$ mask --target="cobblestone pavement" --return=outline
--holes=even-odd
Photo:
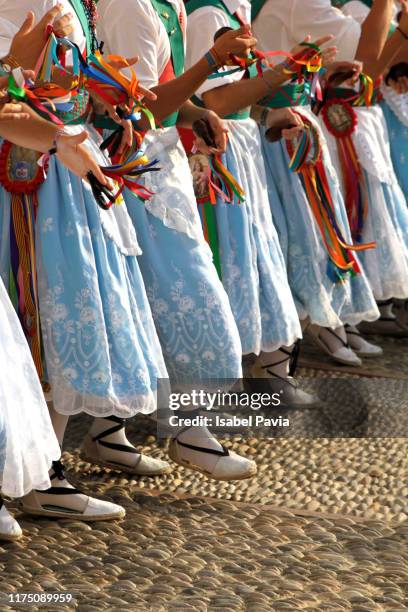
[[[87,426],[87,417],[75,417],[69,429],[65,459],[71,481],[92,493],[125,505],[127,516],[122,522],[85,524],[73,521],[34,520],[19,516],[26,537],[18,543],[0,546],[0,593],[66,589],[77,594],[75,607],[83,612],[101,610],[170,611],[193,610],[262,612],[268,610],[351,610],[356,612],[408,610],[407,442],[403,436],[407,397],[404,378],[408,378],[406,340],[386,340],[384,358],[352,374],[329,364],[309,347],[301,364],[314,366],[300,370],[306,387],[319,390],[325,401],[320,410],[291,412],[295,434],[268,439],[234,437],[227,444],[257,459],[259,477],[237,483],[213,483],[201,476],[176,467],[167,477],[135,479],[90,465],[78,457],[81,441]],[[154,425],[146,418],[133,420],[129,435],[142,451],[165,458],[165,442],[157,443]],[[354,389],[351,397],[334,393],[340,381],[347,381],[345,387]],[[13,609],[2,603],[0,611]],[[332,437],[312,437],[321,433]],[[46,610],[65,610],[48,606]]]

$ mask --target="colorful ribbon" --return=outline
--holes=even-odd
[[[303,121],[305,128],[296,145],[287,140],[287,148],[290,158],[290,170],[299,174],[305,190],[307,198],[317,224],[330,260],[330,274],[336,281],[344,281],[348,274],[354,275],[360,273],[359,265],[352,252],[374,248],[375,244],[354,245],[347,242],[343,236],[343,232],[338,222],[329,184],[324,166],[318,132],[311,122],[304,116],[299,113]]]
[[[270,61],[270,58],[282,57],[286,58],[283,67],[283,73],[292,77],[296,74],[299,78],[303,73],[318,73],[322,67],[322,53],[319,47],[310,43],[305,42],[300,44],[306,48],[294,56],[287,52],[283,51],[276,51],[262,52],[256,49],[252,50],[250,56],[245,58],[230,54],[229,59],[225,65],[236,67],[232,70],[216,72],[208,77],[210,79],[226,76],[243,70],[248,71],[251,66],[256,65],[258,75],[262,77],[264,67],[274,68],[276,64]]]

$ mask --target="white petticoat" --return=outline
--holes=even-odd
[[[399,94],[390,87],[386,86],[385,83],[382,83],[381,88],[381,92],[386,102],[402,124],[405,126],[408,126],[408,94]]]
[[[47,407],[27,343],[22,332],[21,327],[3,284],[0,279],[0,367],[1,371],[0,386],[0,478],[2,494],[12,497],[21,497],[33,489],[45,489],[51,487],[48,472],[52,462],[60,457],[60,449],[51,424]]]

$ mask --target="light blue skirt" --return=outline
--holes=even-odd
[[[148,132],[145,139],[146,154],[149,159],[158,159],[161,171],[145,174],[141,180],[154,195],[145,204],[129,190],[124,191],[127,208],[134,225],[142,252],[138,260],[172,385],[189,387],[197,383],[200,388],[217,389],[222,379],[235,380],[242,376],[242,350],[238,332],[227,297],[212,261],[210,249],[204,239],[196,204],[189,164],[175,127]]]
[[[289,159],[284,142],[269,143],[261,129],[262,149],[266,166],[267,178],[272,214],[286,262],[289,282],[301,320],[309,317],[311,322],[320,326],[336,328],[346,323],[354,325],[364,320],[371,321],[377,319],[379,314],[370,286],[364,272],[343,282],[335,282],[329,272],[329,259],[305,192],[299,176],[289,171]],[[343,228],[346,238],[351,240],[344,203],[339,187],[327,171],[338,222]]]
[[[241,346],[227,297],[219,280],[207,246],[203,241],[199,242],[191,238],[184,233],[168,227],[163,222],[148,211],[143,203],[129,191],[125,191],[127,206],[135,226],[142,253],[138,259],[171,381],[175,384],[214,381],[218,379],[235,379],[241,377]]]
[[[399,185],[396,181],[392,184],[382,183],[374,176],[364,170],[369,194],[369,212],[364,225],[362,241],[367,242],[374,241],[377,245],[375,249],[361,252],[360,258],[374,294],[377,300],[387,300],[391,298],[404,299],[408,298],[408,209],[404,195]]]
[[[94,199],[89,186],[73,175],[52,157],[46,182],[40,187],[38,195],[39,203],[36,230],[36,258],[39,281],[40,314],[47,371],[56,410],[67,415],[84,411],[95,416],[115,415],[128,418],[139,412],[152,412],[156,407],[157,377],[165,378],[167,374],[159,342],[151,314],[136,256],[139,251],[131,222],[124,205],[120,212],[101,210]],[[7,287],[10,267],[10,195],[1,188],[0,201],[1,272]],[[99,155],[95,143],[89,142],[93,155]]]
[[[387,124],[389,134],[392,160],[397,177],[406,199],[408,203],[408,126],[402,123],[385,101],[382,101],[381,106],[382,107]]]
[[[215,208],[222,278],[240,334],[244,354],[275,351],[283,346],[290,346],[302,336],[299,319],[288,281],[285,263],[270,211],[264,164],[260,154],[260,139],[257,126],[252,119],[237,121],[228,121],[229,143],[223,162],[245,192],[245,202],[239,204],[236,200],[229,204],[218,198]]]

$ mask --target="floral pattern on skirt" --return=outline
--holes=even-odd
[[[46,366],[55,407],[62,414],[73,414],[83,411],[95,416],[115,415],[126,418],[140,412],[148,413],[156,409],[157,378],[167,378],[167,373],[136,256],[125,252],[140,252],[140,248],[132,242],[133,225],[127,216],[125,203],[117,215],[99,208],[88,185],[73,175],[54,158],[50,162],[47,179],[39,191],[36,244],[41,322],[44,344]],[[2,246],[0,261],[1,272],[7,284],[10,261],[9,235],[10,195],[1,189],[0,232]],[[93,155],[100,155],[96,143],[88,139]]]

